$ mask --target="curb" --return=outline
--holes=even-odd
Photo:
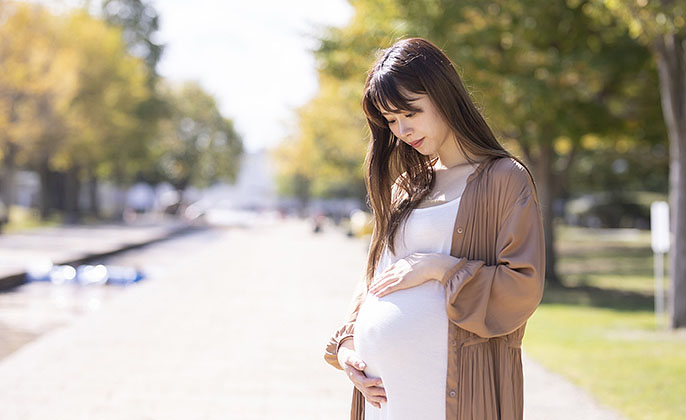
[[[119,253],[149,245],[154,243],[163,241],[182,234],[209,229],[208,227],[189,224],[186,224],[179,227],[174,227],[160,236],[147,239],[143,241],[124,244],[113,249],[107,251],[91,253],[81,253],[80,255],[57,262],[54,262],[55,265],[78,265],[86,263],[94,259],[110,257]],[[12,274],[0,276],[0,292],[7,291],[22,285],[26,283],[26,271],[22,270],[23,271]]]

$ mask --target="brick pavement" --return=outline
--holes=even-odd
[[[326,364],[322,357],[323,345],[345,311],[354,282],[361,277],[367,244],[358,239],[347,238],[338,231],[328,230],[316,236],[304,222],[292,221],[274,226],[265,226],[249,230],[226,230],[207,244],[190,246],[183,261],[171,260],[164,278],[151,278],[108,302],[103,308],[32,342],[0,362],[0,416],[1,420],[156,419],[347,419],[351,387],[346,377]],[[531,361],[525,363],[527,398],[527,419],[609,419],[613,417],[584,417],[595,408],[576,407],[581,400],[568,401],[569,387],[561,378],[551,375]]]

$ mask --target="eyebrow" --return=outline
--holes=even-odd
[[[410,100],[407,102],[415,102],[419,100],[421,98],[418,98]],[[390,113],[385,112],[381,112],[382,115],[390,115]],[[402,110],[398,110],[401,111],[402,113]]]

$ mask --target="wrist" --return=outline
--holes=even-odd
[[[460,258],[454,257],[452,255],[442,254],[436,254],[435,261],[432,262],[431,267],[433,272],[431,273],[432,277],[430,278],[440,281],[445,277],[446,273],[454,267],[460,260]]]
[[[354,350],[353,340],[351,336],[343,338],[339,343],[337,350],[337,360],[341,368],[344,369],[345,361],[341,359],[341,356],[345,354],[346,350]]]
[[[353,336],[347,336],[340,340],[338,346],[338,348],[339,352],[341,348],[345,348],[349,349],[354,350],[354,343]]]

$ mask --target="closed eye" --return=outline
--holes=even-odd
[[[411,113],[404,115],[409,118],[413,116],[414,115],[416,114],[414,113]],[[392,120],[388,121],[388,124],[391,124],[395,122],[395,120]]]

